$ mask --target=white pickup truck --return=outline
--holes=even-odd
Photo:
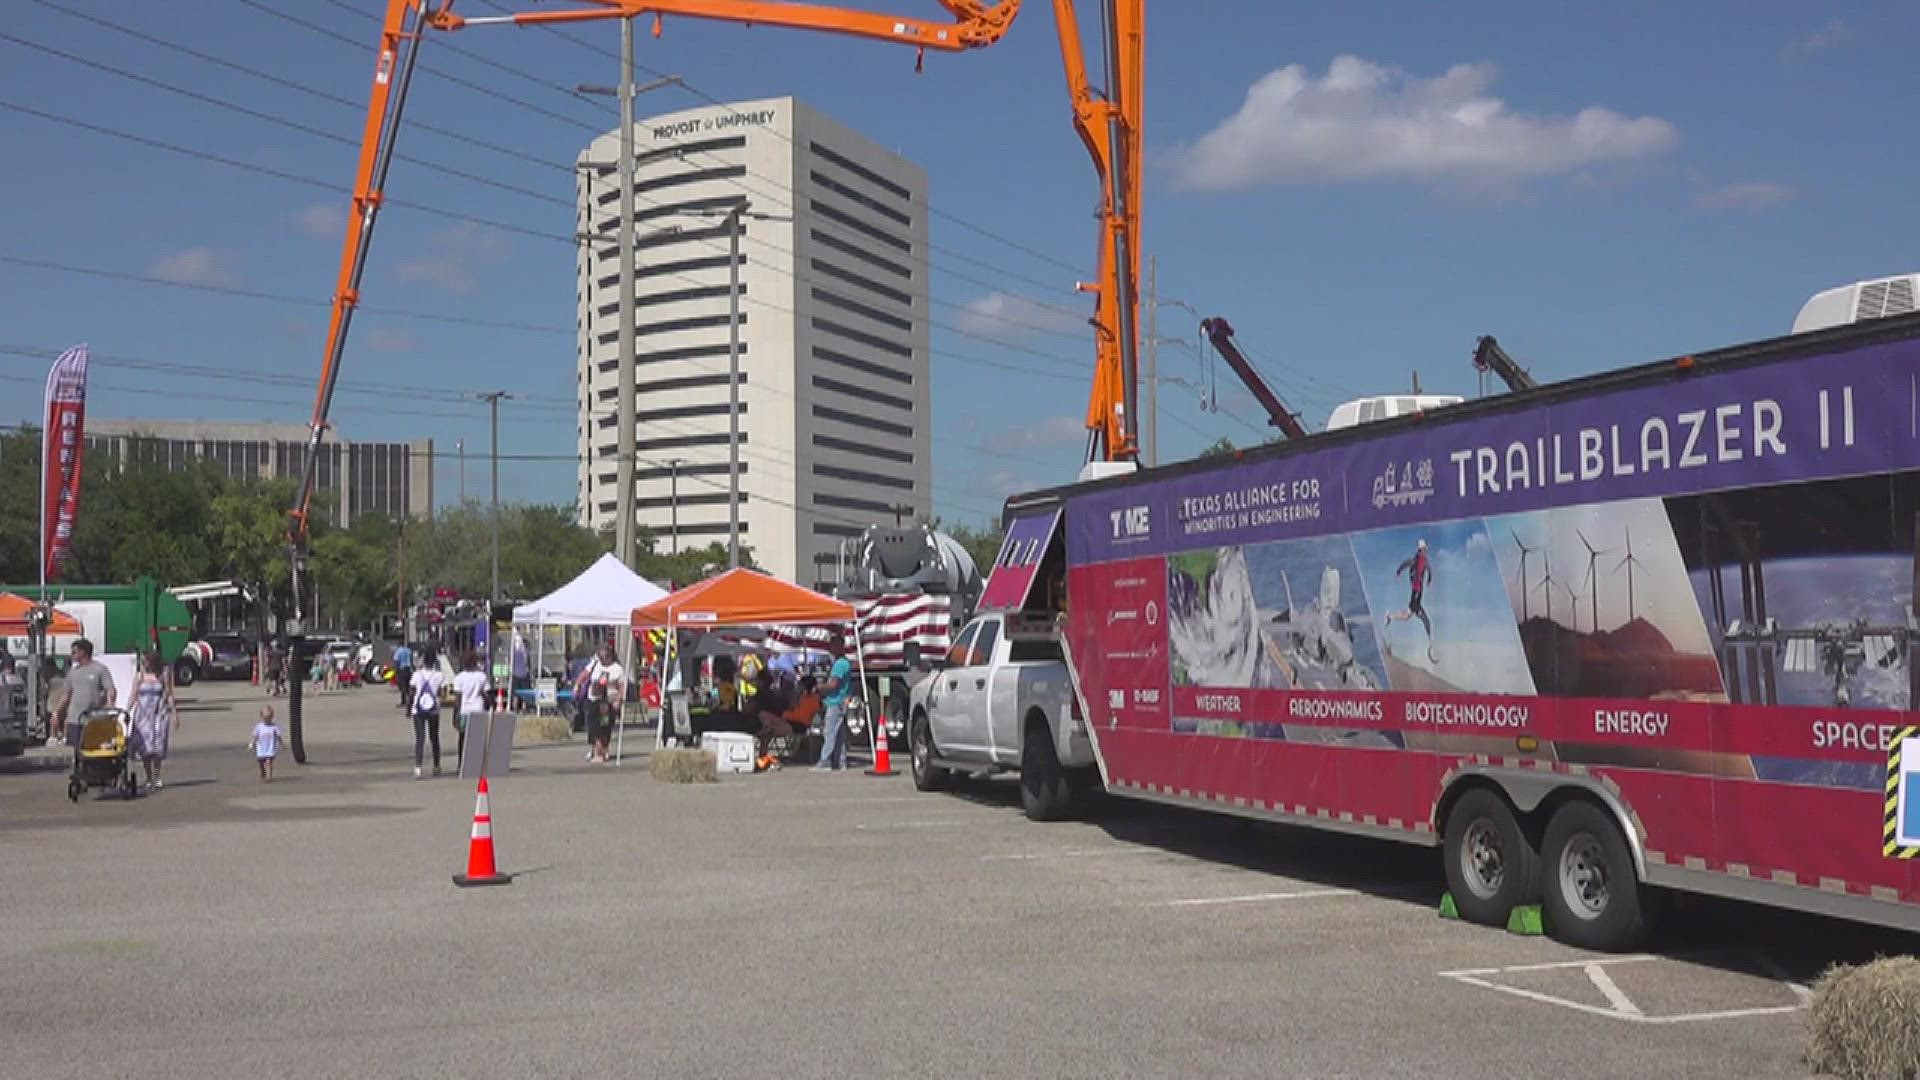
[[[1095,756],[1057,636],[1049,624],[1012,620],[999,613],[979,616],[964,627],[943,659],[928,665],[936,669],[911,691],[909,734],[912,776],[917,789],[928,792],[946,787],[954,773],[981,775],[1019,770],[1023,805],[1028,818],[1050,820],[1065,816],[1100,785]]]

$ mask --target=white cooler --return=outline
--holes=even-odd
[[[701,747],[714,753],[718,772],[722,774],[733,773],[750,773],[754,772],[755,740],[751,735],[731,732],[710,732],[701,736]]]

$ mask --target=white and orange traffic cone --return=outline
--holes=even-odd
[[[873,767],[865,771],[867,775],[885,777],[895,775],[890,767],[890,754],[884,718],[874,721],[874,752]]]
[[[478,782],[476,806],[472,826],[467,873],[454,876],[452,880],[457,886],[466,887],[510,884],[512,876],[499,873],[496,866],[492,833],[487,779],[483,775]]]

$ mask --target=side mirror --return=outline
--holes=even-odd
[[[923,656],[918,642],[910,640],[903,644],[903,659],[906,666],[909,670],[927,670],[929,666]]]

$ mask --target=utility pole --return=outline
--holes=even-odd
[[[669,460],[670,474],[670,535],[671,551],[673,555],[678,555],[677,502],[677,487],[678,469],[681,459],[675,458]]]
[[[503,391],[491,391],[471,395],[478,400],[489,403],[491,414],[491,577],[490,601],[497,604],[500,599],[499,532],[500,534],[498,419],[500,400],[513,399],[516,395]]]
[[[618,320],[617,423],[616,500],[615,555],[631,569],[636,559],[635,457],[636,427],[636,358],[635,319],[636,299],[635,172],[633,136],[635,98],[642,93],[681,81],[679,76],[666,76],[639,87],[634,85],[634,52],[633,17],[622,18],[620,79],[616,88],[584,84],[575,88],[579,93],[617,96],[619,105],[619,147],[620,211],[618,229],[620,292]]]
[[[741,199],[734,207],[727,225],[727,270],[732,287],[727,290],[727,570],[737,569],[740,565],[740,233],[746,229],[747,199]]]
[[[1149,468],[1157,466],[1158,398],[1157,349],[1158,345],[1157,324],[1157,255],[1150,255],[1148,261],[1147,284],[1146,375],[1147,403],[1145,417],[1146,440],[1145,445],[1147,464]]]
[[[636,318],[635,177],[633,137],[635,89],[633,79],[634,45],[632,16],[621,20],[621,67],[619,85],[619,172],[621,188],[619,233],[620,275],[617,426],[618,430],[616,551],[621,562],[631,569],[635,561],[635,545],[636,361],[635,322]]]

